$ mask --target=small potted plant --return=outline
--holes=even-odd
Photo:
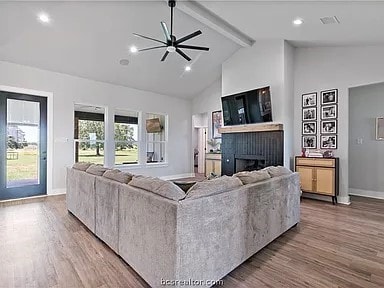
[[[213,148],[209,150],[211,151],[209,152],[215,152],[220,151],[220,149],[216,147],[219,147],[220,143],[221,142],[219,142],[215,139],[211,139],[206,142]]]

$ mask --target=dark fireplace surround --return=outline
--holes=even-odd
[[[278,131],[264,131],[236,132],[234,133],[222,132],[222,142],[221,146],[222,156],[222,175],[226,175],[230,176],[237,172],[257,170],[270,166],[283,165],[284,137],[283,129]]]

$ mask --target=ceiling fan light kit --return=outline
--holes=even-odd
[[[165,61],[169,53],[177,53],[189,62],[192,59],[181,50],[182,49],[196,50],[203,51],[209,51],[209,47],[194,46],[181,44],[187,41],[202,34],[201,30],[198,30],[190,34],[179,39],[178,40],[174,34],[173,36],[173,25],[174,9],[176,5],[176,0],[169,0],[168,5],[171,10],[171,28],[169,32],[166,22],[161,22],[161,27],[165,37],[165,40],[160,40],[149,37],[140,34],[132,33],[136,36],[163,44],[163,45],[156,46],[142,49],[138,49],[137,52],[141,52],[155,49],[166,48],[165,53],[161,59],[161,61]]]

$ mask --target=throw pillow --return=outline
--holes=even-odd
[[[292,174],[293,172],[289,169],[285,167],[281,166],[270,166],[263,169],[263,170],[268,172],[272,178],[274,177],[278,177],[284,175]]]
[[[133,175],[129,173],[125,172],[123,172],[117,169],[112,169],[114,170],[107,170],[103,175],[103,177],[116,181],[122,183],[128,184],[132,179]]]
[[[73,164],[72,168],[78,170],[82,171],[86,171],[92,164],[93,163],[85,162],[78,162],[74,164]]]
[[[166,198],[177,201],[185,198],[185,192],[181,190],[178,186],[171,182],[163,180],[158,178],[139,175],[135,175],[129,183],[129,185],[146,190]]]
[[[109,168],[103,167],[104,166],[98,164],[96,165],[93,164],[89,166],[89,167],[86,171],[87,173],[98,176],[102,176],[108,169]]]
[[[224,176],[210,180],[206,180],[201,182],[198,182],[187,191],[186,199],[197,198],[208,196],[214,194],[225,192],[230,190],[235,189],[243,185],[239,178],[235,177]]]
[[[233,175],[240,179],[244,185],[258,182],[271,178],[270,174],[266,171],[260,170],[257,170],[253,171],[245,171],[239,172]]]

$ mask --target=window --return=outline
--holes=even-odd
[[[168,120],[168,116],[163,114],[151,113],[145,113],[122,109],[114,109],[110,107],[104,108],[91,105],[75,104],[74,123],[75,162],[90,162],[96,164],[101,164],[109,167],[125,165],[153,165],[167,162]]]
[[[139,112],[119,110],[116,110],[115,117],[114,129],[115,149],[115,165],[132,164],[138,164],[139,162],[139,131]]]
[[[147,163],[157,163],[166,162],[167,132],[167,124],[168,118],[166,115],[147,113],[146,116],[146,143],[147,159]]]
[[[104,164],[104,108],[100,107],[76,104],[75,109],[74,135],[75,141],[75,162],[90,162],[96,164]]]

